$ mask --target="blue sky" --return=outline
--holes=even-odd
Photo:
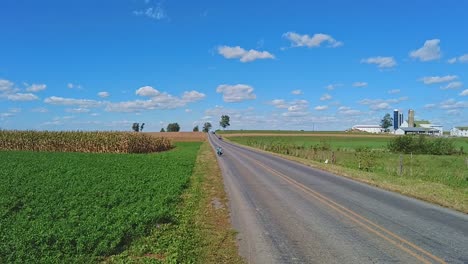
[[[270,129],[343,130],[357,124],[378,124],[384,114],[398,108],[406,114],[409,108],[415,109],[417,119],[427,119],[448,128],[468,125],[468,31],[468,2],[455,0],[427,1],[337,1],[226,1],[134,0],[32,1],[3,0],[0,9],[0,129],[77,130],[130,130],[132,122],[146,122],[146,131],[158,131],[169,122],[178,122],[186,132],[195,125],[210,121],[217,127],[221,114],[231,115],[231,129]]]

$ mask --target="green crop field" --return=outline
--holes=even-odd
[[[201,143],[196,141],[188,143],[176,143],[175,149],[165,152],[150,154],[108,154],[0,151],[0,263],[87,263],[102,260],[104,257],[122,252],[132,241],[147,234],[151,228],[158,224],[172,221],[175,217],[174,212],[181,194],[189,181]]]
[[[468,157],[466,153],[468,149],[468,139],[464,138],[453,139],[455,148],[464,151],[464,155],[418,155],[390,153],[387,149],[387,144],[393,137],[360,137],[355,135],[351,137],[339,136],[258,136],[225,136],[234,142],[268,151],[323,164],[327,160],[335,166],[346,169],[346,175],[352,175],[356,178],[360,178],[377,185],[400,191],[404,189],[406,193],[463,211],[468,212]]]

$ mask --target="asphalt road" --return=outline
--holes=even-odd
[[[250,263],[446,263],[468,263],[468,215],[386,191],[271,155],[255,151],[219,140],[215,135],[209,135],[213,147],[222,146],[224,153],[218,160],[223,174],[226,190],[230,199],[231,219],[234,228],[239,232],[238,236],[240,253]]]

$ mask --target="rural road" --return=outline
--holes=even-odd
[[[225,187],[230,200],[231,220],[234,228],[239,232],[238,237],[240,253],[250,263],[455,263],[468,263],[468,215],[376,188],[271,155],[255,151],[222,141],[210,134],[209,139],[213,147],[222,146],[224,154],[218,159],[224,179]]]

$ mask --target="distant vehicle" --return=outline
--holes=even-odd
[[[223,152],[221,147],[217,147],[216,150],[218,156],[220,156],[224,153]]]
[[[219,140],[223,140],[221,136],[218,137]]]
[[[213,134],[216,134],[215,131],[210,132]]]

